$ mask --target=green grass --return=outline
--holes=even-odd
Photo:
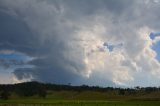
[[[152,93],[145,95],[127,95],[121,96],[123,95],[118,95],[117,92],[107,92],[85,91],[81,92],[71,91],[48,91],[48,94],[46,98],[45,99],[41,98],[40,97],[35,95],[31,97],[20,97],[14,93],[13,92],[9,99],[10,100],[0,100],[0,106],[40,106],[160,106],[160,94],[156,93]]]
[[[6,106],[10,106],[11,104],[15,106],[17,105],[20,106],[20,104],[26,104],[28,106],[36,105],[37,106],[160,106],[160,101],[96,101],[86,100],[88,101],[82,100],[60,100],[44,99],[13,99],[11,100],[0,100],[0,106],[6,104]]]

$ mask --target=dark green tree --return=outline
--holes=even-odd
[[[39,94],[39,97],[45,98],[47,94],[46,90],[44,88],[40,88],[42,89],[39,89],[38,96]]]
[[[125,95],[125,90],[123,89],[119,89],[119,95]]]
[[[10,94],[7,90],[3,90],[1,93],[0,97],[2,98],[0,99],[7,100],[8,100],[10,95]]]

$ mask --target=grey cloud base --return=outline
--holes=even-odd
[[[20,67],[13,70],[14,77],[19,81],[24,81],[25,79],[42,81],[43,82],[60,83],[64,84],[71,83],[75,85],[86,84],[92,85],[109,86],[121,85],[122,86],[134,86],[139,85],[146,86],[159,84],[160,64],[156,58],[157,53],[151,48],[153,42],[148,35],[153,31],[158,31],[159,27],[157,10],[158,12],[160,3],[149,0],[136,0],[132,1],[128,0],[99,0],[101,1],[93,0],[44,0],[46,1],[38,0],[0,0],[0,7],[0,48],[1,51],[10,50],[24,54],[34,59],[27,62],[26,65],[30,65],[34,67]],[[117,46],[111,51],[104,47],[105,43],[113,45],[120,45],[122,46]]]

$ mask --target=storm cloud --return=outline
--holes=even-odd
[[[153,86],[159,84],[160,78],[160,64],[156,57],[158,53],[152,49],[155,41],[150,36],[150,32],[158,32],[160,27],[159,21],[160,15],[157,14],[160,8],[160,2],[157,0],[135,0],[133,1],[127,0],[53,0],[4,0],[0,0],[0,54],[16,55],[15,61],[18,61],[19,55],[16,54],[22,54],[23,56],[22,60],[24,64],[18,64],[18,66],[11,61],[11,59],[5,59],[12,62],[12,67],[9,67],[11,73],[13,74],[11,79],[13,83],[31,80],[35,80],[44,82],[59,83],[64,84],[71,83],[75,85],[84,84],[106,86],[113,86],[117,85],[124,86],[134,86],[138,85],[145,86]],[[1,68],[5,62],[1,61]],[[107,47],[103,44],[109,44]],[[23,61],[25,57],[27,60]]]

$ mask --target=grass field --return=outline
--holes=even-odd
[[[159,95],[158,93],[152,93],[147,95],[141,96],[137,95],[131,96],[123,96],[108,94],[101,92],[94,92],[86,91],[78,93],[79,92],[67,91],[52,92],[54,91],[50,92],[49,92],[46,98],[41,98],[37,96],[27,97],[20,97],[14,94],[11,95],[10,99],[6,100],[0,100],[0,106],[160,106],[160,102]]]
[[[79,100],[81,101],[77,100],[60,100],[44,99],[15,99],[13,100],[0,100],[0,106],[160,106],[160,101],[89,101]]]
[[[0,106],[160,106],[160,88],[149,88],[138,90],[133,90],[129,89],[125,90],[123,89],[123,92],[120,92],[122,89],[112,89],[114,90],[109,89],[104,91],[104,90],[96,88],[97,89],[85,88],[81,87],[81,90],[76,90],[77,88],[72,89],[68,90],[70,88],[67,86],[58,86],[60,88],[57,90],[57,86],[54,85],[49,89],[46,90],[46,95],[44,96],[40,96],[39,93],[36,93],[31,96],[26,94],[31,94],[34,92],[32,91],[37,91],[38,87],[32,85],[36,85],[39,83],[27,83],[30,85],[17,85],[13,87],[9,86],[1,86],[0,88],[3,88],[0,93],[1,93],[0,98]],[[4,92],[3,89],[9,89],[9,93]],[[4,94],[8,95],[7,99],[1,97],[5,97]],[[49,86],[47,85],[43,85],[44,87]],[[18,90],[20,92],[17,92],[17,88]],[[60,89],[62,87],[64,89]],[[26,95],[21,95],[24,94]]]

